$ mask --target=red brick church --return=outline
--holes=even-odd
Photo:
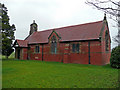
[[[17,59],[28,60],[34,60],[47,61],[51,61],[67,63],[75,63],[84,64],[103,65],[108,64],[110,59],[111,48],[110,47],[111,41],[110,37],[108,24],[105,16],[103,20],[101,21],[94,22],[83,24],[70,26],[58,28],[47,30],[41,31],[37,31],[37,27],[38,27],[35,21],[30,25],[30,32],[27,38],[24,39],[26,40],[20,40],[16,39],[15,44],[14,42],[15,52],[15,56]]]

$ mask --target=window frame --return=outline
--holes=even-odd
[[[57,39],[54,34],[51,39],[51,53],[53,54],[57,54]]]
[[[77,43],[76,46],[76,52],[79,53],[79,43]]]
[[[72,44],[72,52],[75,53],[76,51],[76,44]]]
[[[79,53],[80,47],[79,48],[80,44],[78,43],[75,44],[74,42],[72,45],[72,53]]]
[[[105,50],[106,52],[109,51],[109,38],[108,31],[106,29],[105,36]]]
[[[40,47],[41,46],[37,45],[35,47],[35,53],[40,53]]]

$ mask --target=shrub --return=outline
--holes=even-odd
[[[118,47],[113,48],[111,54],[110,63],[111,67],[116,68],[120,68],[120,46],[116,46]]]

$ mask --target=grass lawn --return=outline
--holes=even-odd
[[[118,87],[118,69],[114,69],[109,66],[110,65],[100,66],[90,65],[72,64],[66,64],[55,62],[45,62],[33,60],[3,60],[2,63],[2,84],[3,88],[114,88]]]

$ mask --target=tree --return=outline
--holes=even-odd
[[[111,54],[110,63],[111,67],[116,68],[120,68],[120,46],[116,46],[118,47],[113,48]]]
[[[1,36],[2,44],[2,50],[1,48],[2,55],[5,55],[7,59],[8,57],[14,50],[12,47],[12,43],[15,38],[14,33],[14,32],[16,29],[15,30],[15,25],[14,24],[12,25],[9,24],[9,19],[10,21],[8,14],[7,16],[7,11],[8,11],[4,4],[1,4],[0,2],[0,22],[1,20],[0,27],[3,27],[1,28],[0,29],[0,30],[2,37]]]
[[[118,0],[119,1],[115,0],[117,1],[113,0],[87,0],[86,3],[87,4],[91,5],[98,9],[99,10],[100,10],[108,14],[110,18],[114,20],[116,23],[117,21],[118,26],[117,24],[118,28],[118,33],[116,37],[114,39],[118,44],[120,47],[120,1]]]

